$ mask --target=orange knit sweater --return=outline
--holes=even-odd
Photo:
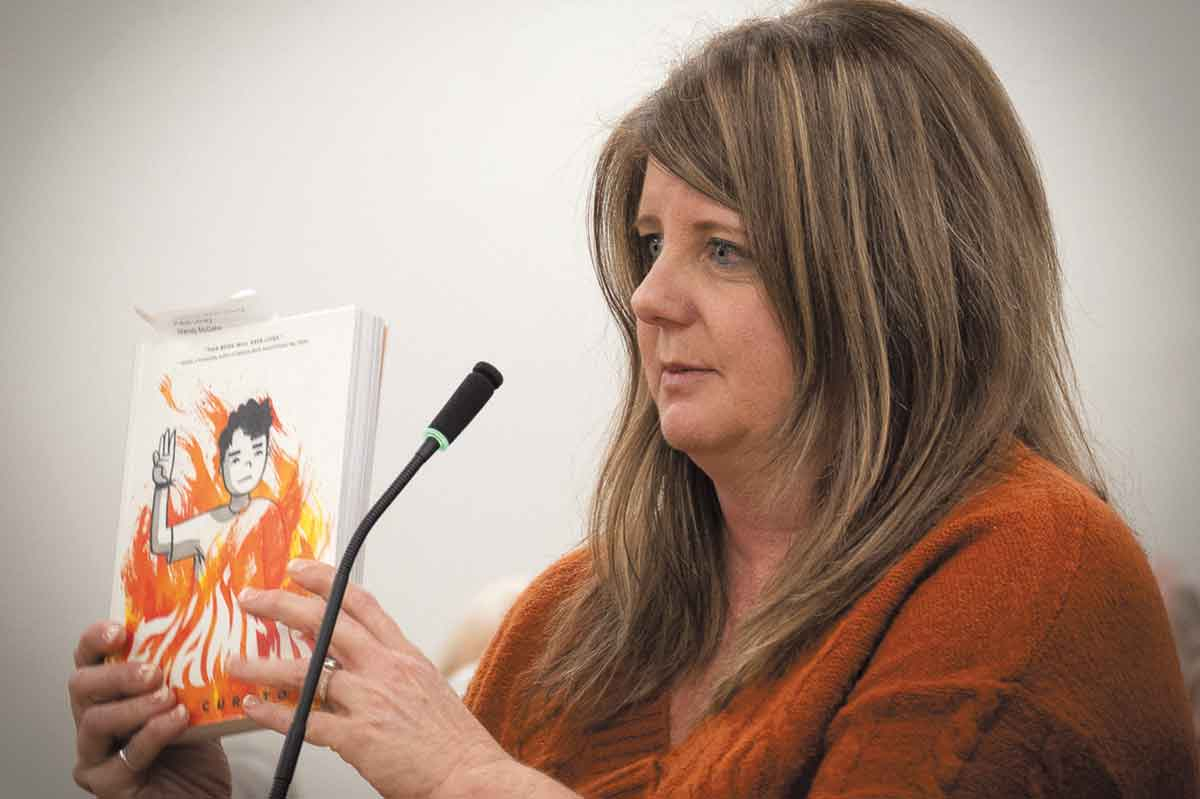
[[[1129,529],[1107,505],[1047,461],[1019,444],[1014,468],[989,488],[963,502],[900,561],[777,681],[746,687],[723,713],[701,722],[673,749],[669,743],[669,694],[634,710],[598,733],[583,734],[561,715],[522,705],[520,699],[555,604],[584,576],[590,562],[582,550],[570,554],[544,572],[516,602],[481,662],[466,698],[474,713],[510,754],[588,797],[807,797],[811,799],[885,797],[1143,797],[1147,799],[1191,799],[1196,795],[1197,763],[1191,716],[1165,610],[1147,560]]]

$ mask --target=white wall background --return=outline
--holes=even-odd
[[[575,541],[616,389],[618,350],[588,263],[584,226],[587,175],[608,123],[659,80],[678,49],[721,24],[781,6],[740,0],[475,4],[30,2],[0,4],[0,262],[4,552],[2,566],[4,707],[0,770],[12,795],[72,795],[73,730],[64,689],[77,632],[107,611],[134,342],[147,331],[130,307],[164,308],[213,300],[254,286],[285,312],[356,302],[392,322],[375,473],[376,495],[411,454],[418,432],[476,359],[494,360],[508,380],[491,405],[449,455],[432,462],[376,530],[368,547],[367,582],[420,646],[433,656],[475,590],[492,577],[542,568]],[[990,59],[1013,97],[1041,158],[1069,281],[1068,301],[1083,394],[1120,503],[1155,557],[1199,563],[1197,489],[1200,262],[1197,75],[1200,8],[1193,0],[1149,2],[941,0],[925,4],[962,28]],[[308,751],[300,765],[297,796],[371,796],[354,772],[327,752]],[[263,732],[237,747],[260,747],[268,776],[279,739]]]

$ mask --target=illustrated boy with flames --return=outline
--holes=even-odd
[[[251,398],[232,412],[218,440],[221,479],[230,497],[229,503],[173,525],[166,524],[176,451],[176,434],[174,430],[165,431],[153,456],[152,478],[155,486],[152,505],[149,547],[152,553],[163,556],[171,563],[193,557],[197,577],[202,575],[210,547],[221,535],[239,529],[246,533],[266,516],[277,510],[270,499],[251,497],[251,493],[261,482],[267,465],[272,412],[269,399],[260,402]]]
[[[219,663],[228,655],[293,658],[307,656],[311,648],[301,635],[277,622],[265,623],[242,610],[236,598],[243,588],[272,589],[281,587],[290,553],[291,533],[285,527],[281,510],[271,499],[250,496],[262,482],[269,458],[272,411],[270,400],[251,399],[236,407],[218,438],[220,478],[230,497],[229,502],[171,524],[167,523],[176,454],[176,431],[165,431],[153,456],[154,490],[149,522],[148,552],[170,564],[191,558],[194,565],[191,599],[170,614],[145,620],[135,629],[131,658],[160,662],[172,686],[186,689],[198,689],[224,682]],[[210,711],[207,700],[198,709]]]

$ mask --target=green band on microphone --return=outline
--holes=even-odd
[[[424,437],[433,439],[439,444],[439,450],[443,451],[447,449],[450,443],[447,439],[441,432],[434,428],[428,426],[423,432]]]

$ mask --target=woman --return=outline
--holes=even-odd
[[[463,704],[367,592],[351,591],[333,646],[342,667],[328,681],[329,710],[312,714],[307,739],[335,749],[384,796],[1193,796],[1197,771],[1186,698],[1163,606],[1144,555],[1107,499],[1074,407],[1063,333],[1059,269],[1046,202],[1030,150],[1002,87],[973,45],[942,21],[889,3],[836,0],[739,26],[714,37],[617,125],[600,156],[593,196],[593,252],[605,297],[626,336],[631,370],[618,425],[596,492],[586,546],[549,568],[524,593],[489,646]],[[71,686],[81,745],[76,779],[103,797],[198,779],[162,749],[183,726],[151,692],[158,677],[134,684],[132,667],[82,666]],[[242,602],[259,615],[311,630],[320,618],[320,601],[267,591]],[[296,686],[303,670],[286,663],[230,664],[240,678]],[[329,568],[300,562],[294,578],[320,595],[332,579]],[[290,713],[258,702],[246,712],[262,725],[283,731]],[[78,661],[88,665],[109,650],[96,628],[83,635]]]

